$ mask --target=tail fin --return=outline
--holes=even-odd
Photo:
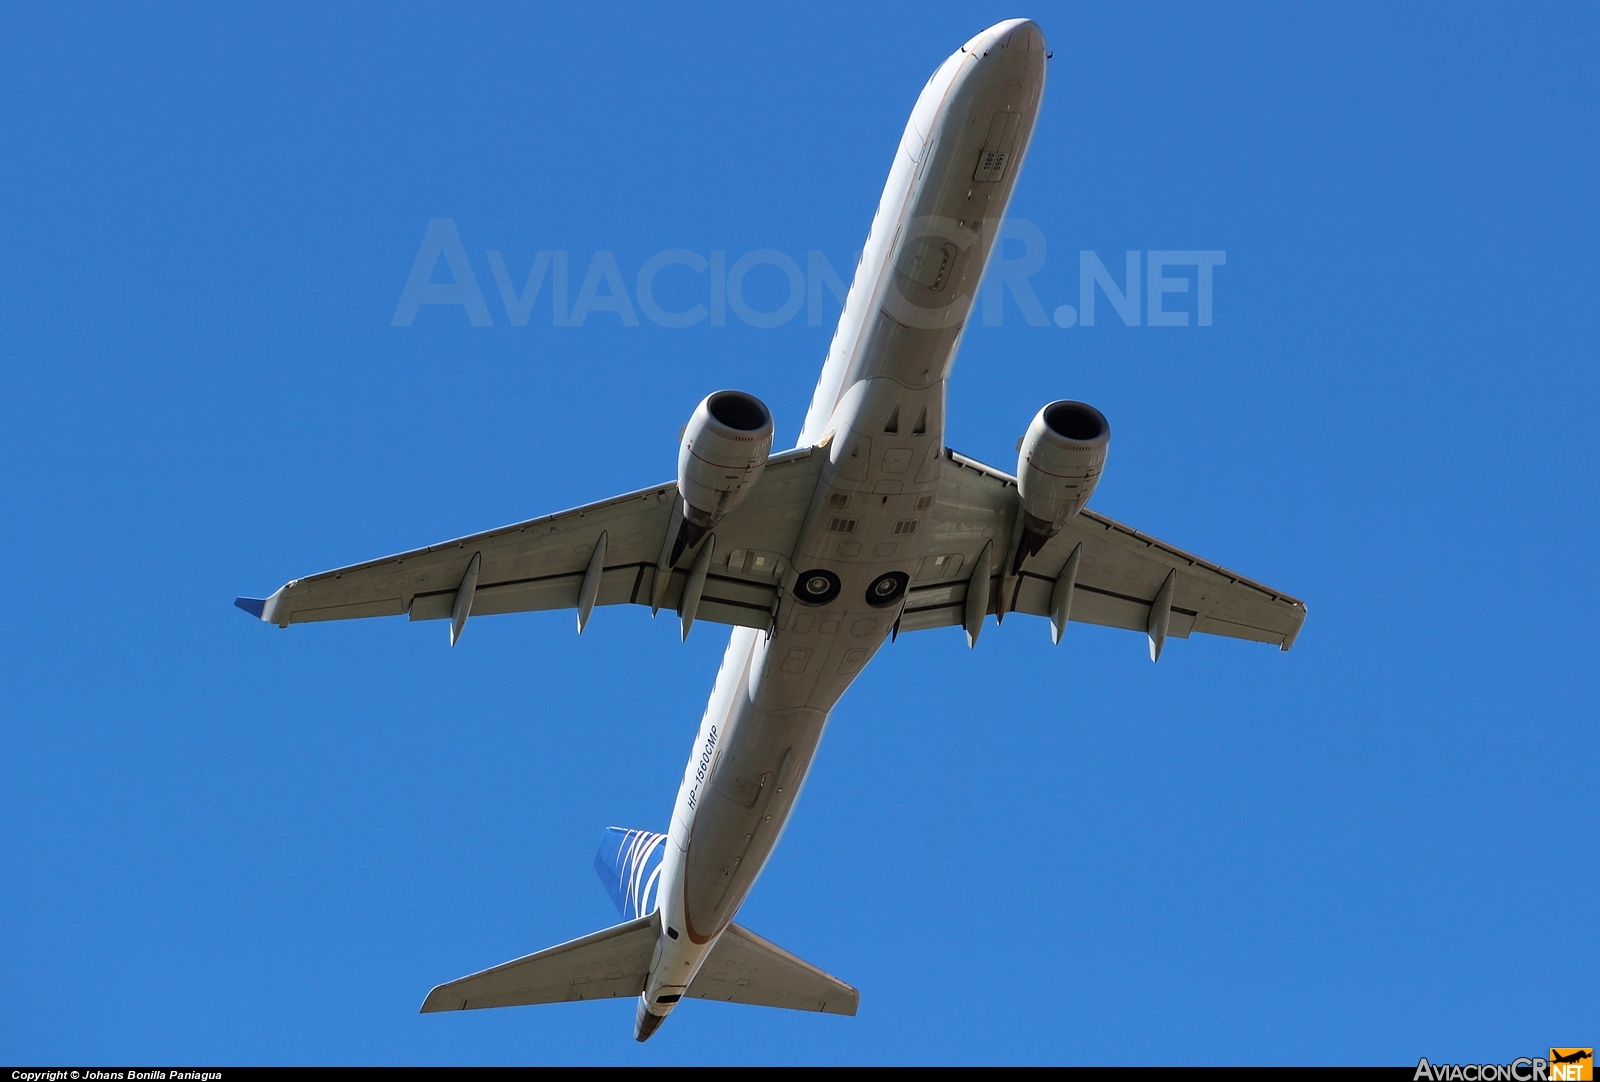
[[[656,897],[667,839],[667,835],[638,830],[631,830],[614,826],[606,829],[594,862],[595,870],[625,921],[647,915],[656,909]]]

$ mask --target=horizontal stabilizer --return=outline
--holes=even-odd
[[[652,914],[436,987],[426,997],[421,1013],[638,996],[644,991],[660,929]]]
[[[860,996],[856,989],[738,925],[731,923],[719,938],[686,994],[692,998],[847,1015],[856,1015]]]

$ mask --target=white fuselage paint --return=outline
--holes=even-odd
[[[902,596],[881,607],[868,600],[868,587],[887,573],[914,576],[922,555],[917,524],[926,523],[937,486],[949,369],[1033,128],[1045,77],[1045,40],[1033,22],[1015,19],[982,32],[939,67],[921,94],[901,140],[798,444],[819,447],[828,455],[790,563],[800,573],[821,569],[838,576],[842,589],[825,605],[805,605],[789,590],[770,631],[734,629],[674,806],[658,896],[662,931],[642,1003],[659,1017],[670,1011],[741,904],[776,844],[809,768],[832,707],[886,638],[899,614]]]

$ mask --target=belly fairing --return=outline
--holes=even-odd
[[[777,842],[826,725],[827,713],[805,708],[768,714],[746,701],[744,714],[733,723],[691,830],[683,882],[686,931],[693,942],[706,942],[726,925],[744,899]]]

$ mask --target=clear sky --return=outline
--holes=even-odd
[[[522,6],[18,8],[0,13],[0,555],[11,576],[0,640],[0,1061],[46,1063],[840,1062],[1307,1063],[1500,1062],[1600,1036],[1596,692],[1597,102],[1593,6],[918,4],[557,12]],[[1205,637],[1171,642],[1155,667],[1139,635],[1074,624],[1056,648],[1043,621],[1015,618],[967,650],[958,628],[907,635],[883,650],[836,711],[794,821],[739,920],[862,990],[854,1020],[688,1001],[647,1046],[633,1043],[631,1000],[419,1017],[430,986],[615,922],[589,861],[606,825],[663,829],[727,633],[626,608],[600,609],[580,641],[569,612],[475,619],[452,652],[444,625],[388,620],[274,630],[231,607],[290,578],[588,502],[671,478],[678,430],[702,395],[729,385],[761,395],[794,440],[838,314],[831,290],[776,328],[738,318],[677,328],[603,309],[556,327],[548,292],[514,325],[488,253],[499,253],[517,290],[540,251],[568,253],[570,301],[608,251],[636,310],[638,270],[658,251],[785,253],[804,272],[814,252],[848,280],[908,111],[935,65],[981,27],[1021,13],[1039,20],[1055,52],[1006,258],[1043,260],[1028,280],[1046,315],[1079,303],[1079,252],[1094,251],[1121,283],[1126,252],[1218,250],[1212,326],[1197,326],[1196,291],[1164,296],[1190,326],[1128,326],[1101,296],[1095,326],[1032,325],[1016,300],[969,330],[950,385],[949,445],[1010,471],[1027,420],[1054,397],[1094,402],[1113,424],[1111,459],[1092,507],[1307,601],[1311,615],[1294,651]],[[485,306],[431,305],[392,325],[429,220],[451,219]],[[707,277],[677,265],[656,280],[664,310],[708,302]],[[790,285],[770,263],[744,278],[746,312],[779,310]]]

